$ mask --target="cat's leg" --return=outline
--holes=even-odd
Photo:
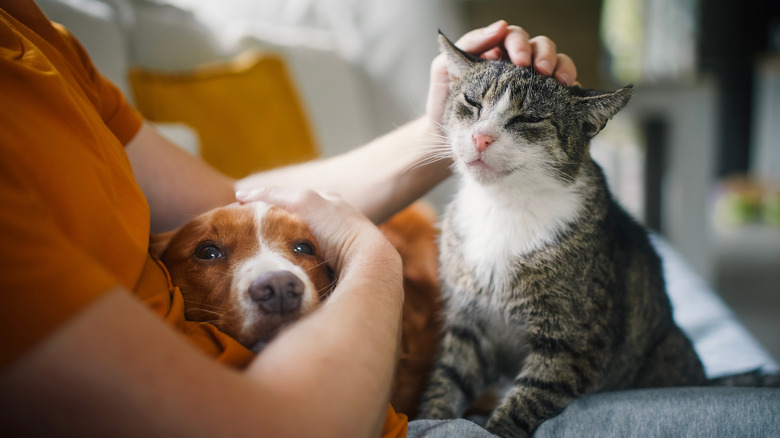
[[[435,362],[427,388],[423,394],[420,405],[418,418],[433,419],[459,418],[481,392],[487,384],[495,380],[495,363],[493,349],[479,330],[474,327],[453,326],[446,328],[439,356]]]
[[[547,302],[546,311],[528,312],[508,310],[508,314],[525,322],[528,352],[510,389],[499,406],[495,409],[486,426],[489,431],[503,437],[528,437],[546,420],[558,414],[571,402],[586,393],[598,390],[609,380],[606,375],[607,366],[615,357],[614,348],[621,343],[614,338],[615,334],[599,312],[575,311],[569,307],[567,300],[557,301],[550,294],[539,297]],[[590,308],[599,308],[593,304]]]
[[[662,340],[654,347],[645,360],[644,365],[638,372],[633,386],[638,388],[681,386],[696,386],[704,384],[707,379],[701,362],[690,341],[676,325]]]
[[[527,358],[523,368],[503,400],[490,417],[486,426],[489,431],[502,437],[529,437],[542,422],[556,415],[575,399],[584,393],[584,382],[578,374],[582,366],[571,361],[563,361],[558,358],[552,358],[544,354],[531,353]]]

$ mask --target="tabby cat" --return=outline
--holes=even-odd
[[[446,301],[444,339],[420,408],[420,418],[451,418],[461,416],[476,397],[501,377],[513,378],[511,387],[489,418],[485,428],[501,436],[528,436],[542,423],[582,395],[605,390],[703,384],[706,376],[692,345],[673,320],[660,261],[645,232],[611,197],[602,170],[590,157],[589,142],[630,99],[631,86],[612,92],[598,92],[563,86],[554,79],[505,62],[478,59],[462,52],[441,35],[440,45],[453,80],[443,127],[448,136],[460,186],[443,219],[440,253],[443,294]]]

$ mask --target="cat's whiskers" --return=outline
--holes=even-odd
[[[568,161],[554,160],[546,159],[545,161],[550,164],[564,165],[568,165],[581,164],[580,162]]]
[[[443,160],[452,158],[452,152],[448,142],[449,138],[444,135],[429,133],[423,140],[429,142],[424,144],[414,144],[408,147],[412,148],[413,162],[401,171],[403,173]]]
[[[423,137],[422,136],[422,140],[430,142],[436,145],[445,145],[449,143],[449,137],[448,137],[444,135],[440,135],[431,133]]]
[[[411,153],[419,158],[424,158],[428,156],[447,152],[445,153],[451,154],[451,147],[447,144],[440,143],[434,142],[429,143],[415,146]]]
[[[551,164],[556,162],[548,160],[542,160],[528,159],[522,163],[520,167],[524,167],[537,172],[548,177],[559,180],[562,180],[568,183],[574,182],[574,178]]]
[[[422,167],[429,165],[436,162],[452,158],[452,155],[449,151],[435,154],[430,154],[423,157],[419,160],[406,167],[402,172],[403,173]]]
[[[414,151],[417,155],[424,156],[433,153],[452,151],[450,145],[445,143],[431,142],[426,144],[417,146]]]
[[[442,123],[434,121],[433,122],[441,131],[445,136],[446,137],[452,134],[452,130],[447,126]]]
[[[422,138],[423,144],[419,144],[412,146],[414,150],[423,150],[433,148],[438,148],[449,147],[449,139],[445,137],[435,137],[433,135]]]
[[[567,183],[573,183],[575,180],[575,178],[561,170],[543,163],[539,165],[539,170],[544,173],[548,176],[555,179],[561,180]]]
[[[415,158],[418,160],[428,160],[432,158],[440,159],[453,156],[449,148],[432,148],[425,151],[421,151]]]

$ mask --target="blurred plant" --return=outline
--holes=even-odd
[[[780,184],[760,181],[744,176],[732,176],[722,181],[716,191],[714,214],[715,224],[722,228],[733,228],[750,224],[764,224],[780,228]]]
[[[653,83],[673,81],[691,81],[696,79],[696,70],[699,9],[699,0],[604,0],[602,8],[601,31],[602,41],[609,56],[609,70],[613,77],[623,83]]]

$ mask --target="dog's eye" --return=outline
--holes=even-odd
[[[203,244],[196,250],[195,255],[198,259],[206,260],[210,260],[224,257],[223,255],[217,246],[213,244]]]
[[[297,253],[301,253],[309,255],[314,255],[315,253],[314,249],[313,249],[312,245],[306,242],[299,242],[294,245],[293,250],[293,251]]]

